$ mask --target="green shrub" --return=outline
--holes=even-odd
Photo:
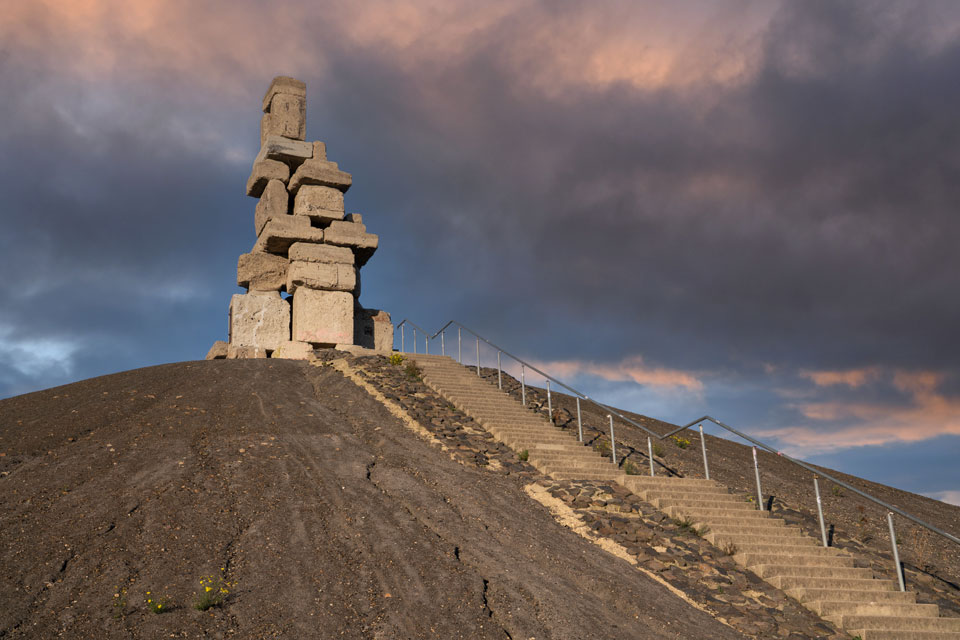
[[[518,455],[519,460],[524,462],[528,461],[529,457],[529,453],[526,449],[521,451]]]
[[[405,358],[402,354],[398,353],[394,353],[389,356],[389,363],[395,366],[399,365],[404,362]]]

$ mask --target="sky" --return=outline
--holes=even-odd
[[[7,0],[0,26],[0,398],[113,372],[203,357],[214,340],[225,339],[237,258],[254,244],[253,201],[243,189],[258,147],[262,96],[274,75],[291,75],[307,82],[307,138],[326,141],[329,157],[354,176],[346,202],[380,238],[380,249],[364,270],[362,303],[433,330],[452,318],[605,402],[681,424],[708,413],[808,460],[960,504],[960,250],[960,6],[955,2],[596,1],[257,2],[252,0]]]

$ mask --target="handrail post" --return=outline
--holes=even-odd
[[[401,353],[405,353],[405,325],[401,324]]]
[[[706,479],[709,480],[710,476],[708,464],[707,453],[705,443],[704,432],[702,422],[699,426],[700,436],[701,441],[703,458],[705,475]]]
[[[612,460],[615,466],[617,464],[616,451],[616,447],[614,433],[614,428],[613,417],[610,413],[608,415],[610,427],[610,432],[612,455]]]
[[[552,405],[550,385],[550,381],[548,378],[546,381],[546,385],[548,404],[548,413],[550,422],[554,424],[553,418]]]
[[[482,376],[481,375],[480,359],[479,338],[476,338],[476,357],[477,359],[476,364],[476,368],[478,377]]]
[[[650,471],[650,476],[654,477],[655,473],[654,472],[654,463],[652,447],[652,442],[650,437],[647,438],[648,448],[648,455]]]
[[[902,568],[900,561],[893,521],[893,512],[888,512],[887,517],[889,527],[890,537],[897,576],[901,593],[905,590],[905,586]]]
[[[579,440],[582,444],[583,441],[582,422],[581,418],[580,399],[581,398],[577,397],[577,412],[578,430]]]
[[[759,471],[757,455],[757,450],[754,445],[752,448],[753,459],[757,491],[758,504],[759,510],[764,511],[763,500],[761,489],[761,487]]]
[[[502,389],[502,385],[501,362],[501,351],[498,350],[497,356],[498,378],[498,389]]]
[[[425,336],[425,355],[429,355],[429,336]]]
[[[521,385],[522,401],[522,405],[524,406],[526,405],[525,384],[525,366],[521,363]]]
[[[441,355],[445,356],[445,331],[441,331]]]
[[[814,479],[814,484],[817,507],[822,539],[823,546],[828,548],[828,542],[823,514],[821,496],[819,486],[818,478],[815,474]]]
[[[413,352],[416,356],[417,352],[417,331],[415,327],[413,330]]]
[[[461,346],[462,342],[461,337],[461,329],[462,328],[458,327],[458,357],[457,362],[462,364],[462,350]]]

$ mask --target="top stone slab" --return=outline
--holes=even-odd
[[[263,99],[262,109],[264,113],[269,112],[271,103],[274,96],[279,93],[291,95],[306,98],[306,87],[305,83],[294,78],[285,76],[277,76],[272,81]]]

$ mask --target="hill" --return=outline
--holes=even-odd
[[[332,368],[279,360],[220,360],[164,365],[97,378],[0,401],[0,636],[7,638],[199,638],[430,638],[735,638],[744,636],[564,527],[523,491],[531,472],[491,473],[484,466],[463,464],[416,435],[380,403]],[[193,608],[204,577],[220,577],[230,585],[224,604],[202,612]],[[151,614],[146,599],[164,602],[163,614]]]

